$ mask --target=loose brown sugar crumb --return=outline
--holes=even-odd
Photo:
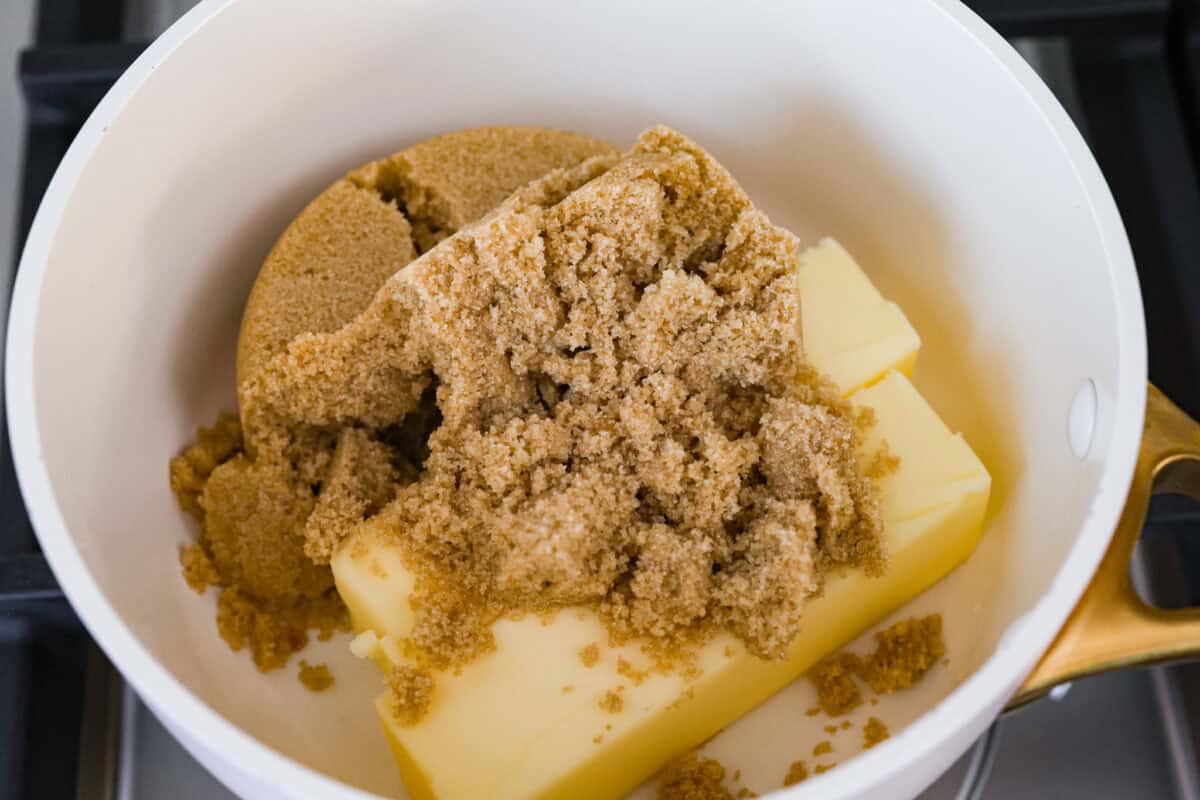
[[[584,666],[589,668],[593,667],[598,663],[600,654],[599,648],[597,644],[593,642],[580,649],[578,656],[581,662]]]
[[[234,652],[248,646],[256,666],[263,672],[283,667],[292,654],[302,649],[308,642],[308,631],[318,630],[318,638],[326,639],[336,630],[349,630],[349,622],[345,608],[336,592],[330,591],[315,598],[303,598],[277,605],[249,597],[238,588],[230,586],[223,589],[218,601],[217,625],[219,633]]]
[[[391,710],[402,726],[409,726],[415,724],[427,713],[432,702],[434,687],[434,682],[430,673],[423,669],[402,664],[393,668],[388,675],[387,681],[391,694]]]
[[[891,453],[887,442],[884,441],[866,470],[866,474],[873,479],[878,480],[895,472],[899,467],[901,459]]]
[[[863,727],[863,749],[869,749],[890,737],[890,733],[886,725],[876,717],[871,716]]]
[[[838,727],[835,725],[827,725],[823,728],[825,732],[831,734],[836,734],[838,731]]]
[[[903,620],[876,634],[876,649],[866,657],[843,651],[828,657],[807,673],[816,688],[821,709],[831,716],[840,716],[861,705],[863,698],[855,677],[864,682],[877,694],[884,694],[908,688],[919,680],[945,654],[941,614],[935,614],[919,619],[914,618]],[[871,705],[877,704],[877,699],[871,698]]]
[[[170,485],[181,508],[199,520],[203,520],[204,512],[200,497],[208,478],[216,467],[240,451],[242,447],[242,431],[239,419],[233,414],[222,412],[211,428],[201,427],[197,430],[196,441],[170,462]]]
[[[734,796],[724,785],[726,771],[723,765],[715,759],[700,759],[695,752],[691,752],[669,765],[662,773],[659,779],[657,794],[658,800],[731,800]]]
[[[196,442],[171,463],[171,484],[182,507],[202,522],[200,541],[181,549],[180,560],[185,581],[197,592],[214,585],[220,588],[217,610],[217,631],[234,651],[249,647],[255,666],[264,671],[284,666],[290,656],[307,643],[309,630],[317,630],[320,638],[326,638],[336,629],[349,629],[347,612],[332,586],[328,570],[309,564],[300,551],[302,540],[287,534],[295,510],[304,508],[304,501],[279,482],[268,482],[257,488],[244,485],[248,462],[242,452],[242,429],[233,415],[223,414],[211,428],[200,428]],[[287,510],[282,516],[264,510],[279,499]],[[275,552],[264,558],[258,548],[264,544]]]
[[[816,686],[820,708],[829,716],[839,716],[850,712],[862,703],[862,694],[853,677],[857,672],[858,657],[848,653],[840,653],[828,657],[817,664],[808,674],[809,679]]]
[[[832,752],[833,748],[831,742],[827,740],[823,740],[813,747],[812,755],[815,757]]]
[[[845,730],[849,729],[851,726],[850,720],[845,720],[840,724],[840,729]]]
[[[198,593],[202,593],[210,586],[220,586],[220,576],[208,555],[199,543],[194,543],[181,548],[180,559],[184,577],[189,587]]]
[[[855,456],[863,421],[803,359],[799,334],[798,242],[755,209],[729,174],[699,147],[671,130],[647,131],[624,158],[601,156],[529,184],[479,223],[462,228],[394,275],[360,315],[340,329],[297,336],[242,385],[243,414],[256,442],[283,442],[295,430],[384,429],[400,423],[436,381],[440,423],[430,436],[423,471],[379,513],[396,530],[420,580],[413,638],[436,663],[463,663],[477,655],[487,636],[455,634],[442,609],[451,608],[479,631],[504,614],[580,604],[599,606],[614,636],[646,636],[663,643],[691,642],[706,630],[730,630],[758,656],[780,658],[797,633],[806,598],[819,591],[826,568],[851,565],[878,574],[885,564],[877,492]],[[320,557],[329,527],[306,534],[308,551]],[[463,594],[459,601],[428,602],[428,592]]]
[[[746,787],[742,787],[738,789],[736,796],[739,800],[744,800],[744,798],[753,798],[758,797],[758,795]]]
[[[562,687],[562,693],[567,694],[571,693],[574,689],[574,687],[570,685],[566,685]]]
[[[618,673],[629,680],[635,685],[641,685],[647,676],[647,673],[634,667],[631,663],[622,657],[618,657],[617,664],[617,669]]]
[[[885,694],[907,688],[919,680],[946,653],[942,634],[942,618],[940,614],[934,614],[923,618],[903,620],[876,634],[876,648],[870,656],[857,661],[855,673],[878,694]]]
[[[821,708],[819,707],[812,707],[805,710],[805,715],[809,717],[815,716],[821,712]]]
[[[829,764],[819,764],[815,766],[814,771],[814,775],[819,775],[832,769],[836,767],[837,762]]]
[[[802,760],[795,760],[789,767],[783,782],[784,787],[788,787],[803,782],[810,775],[806,761]]]
[[[334,684],[334,678],[326,664],[311,665],[307,660],[301,660],[298,676],[301,683],[309,690],[315,692],[321,692],[326,690]]]
[[[599,702],[600,708],[608,713],[618,713],[622,711],[624,706],[624,701],[622,695],[623,686],[616,690],[609,690],[602,696]]]

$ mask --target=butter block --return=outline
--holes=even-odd
[[[809,360],[820,367],[846,395],[875,382],[893,369],[911,376],[921,343],[920,338],[900,308],[883,297],[848,252],[835,240],[827,238],[802,253],[798,273],[801,296],[803,347]]]
[[[385,693],[376,704],[408,789],[413,798],[616,798],[635,787],[673,757],[695,747],[778,691],[815,663],[940,579],[971,553],[981,533],[990,486],[989,473],[961,437],[952,433],[903,375],[894,370],[850,399],[874,409],[878,422],[863,443],[862,458],[872,458],[883,440],[901,465],[880,481],[880,498],[891,565],[881,578],[850,571],[827,577],[824,593],[807,605],[800,634],[783,660],[767,661],[751,656],[733,636],[721,635],[702,648],[693,674],[654,674],[636,645],[610,649],[602,621],[590,610],[566,609],[548,621],[534,615],[495,624],[496,649],[454,673],[438,673],[433,703],[425,718],[406,728],[392,717]],[[374,655],[383,666],[404,657],[395,643],[411,629],[412,615],[406,604],[412,581],[395,546],[366,533],[362,541],[348,541],[333,559],[333,573],[358,630],[371,632],[357,642],[357,650]],[[600,645],[600,661],[585,667],[578,651],[593,643]],[[604,710],[600,702],[610,691],[620,698],[621,711]]]

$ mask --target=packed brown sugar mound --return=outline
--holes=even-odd
[[[434,390],[440,415],[422,467],[373,520],[398,536],[419,576],[413,643],[436,665],[463,661],[489,646],[489,625],[500,615],[585,603],[601,608],[617,635],[645,635],[661,642],[677,642],[718,627],[732,631],[763,657],[780,657],[798,631],[805,598],[820,590],[823,572],[839,564],[881,570],[884,560],[878,507],[872,483],[855,464],[858,419],[804,362],[799,331],[798,242],[755,209],[729,174],[698,146],[671,130],[646,131],[624,157],[599,155],[533,182],[480,221],[448,237],[389,279],[362,313],[338,331],[301,333],[242,382],[242,419],[260,453],[286,454],[300,431],[360,431],[385,444]],[[322,560],[353,525],[308,526],[304,531],[308,555]],[[373,498],[361,497],[348,522],[369,513]]]
[[[171,463],[171,485],[182,507],[201,522],[201,537],[181,555],[186,579],[198,592],[210,585],[221,587],[217,621],[222,636],[234,649],[248,647],[260,669],[277,668],[306,643],[311,629],[324,636],[347,623],[326,562],[341,530],[374,513],[394,498],[399,483],[412,479],[437,412],[430,395],[425,406],[402,425],[384,430],[295,424],[266,439],[231,415],[224,415],[212,429],[201,429],[196,442]],[[419,253],[483,215],[515,189],[553,169],[572,166],[591,156],[616,152],[606,143],[567,132],[528,128],[484,128],[439,136],[352,172],[314,199],[289,226],[264,262],[244,312],[238,352],[239,404],[245,406],[243,388],[298,335],[335,331],[365,309],[380,286]]]

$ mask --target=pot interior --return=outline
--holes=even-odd
[[[350,658],[343,635],[304,654],[311,661],[328,661],[338,681],[334,691],[311,695],[296,680],[294,666],[265,676],[216,638],[213,593],[198,598],[180,579],[177,550],[197,533],[167,488],[167,464],[199,424],[234,406],[233,358],[240,312],[259,265],[279,232],[313,195],[347,169],[434,134],[468,125],[515,124],[571,128],[627,145],[641,128],[663,121],[694,137],[727,165],[758,204],[809,242],[828,234],[842,241],[886,294],[901,304],[925,341],[914,381],[952,428],[962,431],[992,472],[995,484],[986,536],[972,560],[902,613],[939,610],[945,617],[949,664],[913,691],[890,696],[869,711],[897,731],[949,693],[994,653],[1005,632],[1044,595],[1077,538],[1101,485],[1118,400],[1142,387],[1118,369],[1122,353],[1139,352],[1140,338],[1121,338],[1141,300],[1116,288],[1128,258],[1120,231],[1098,216],[1067,145],[1007,66],[936,2],[853,0],[770,5],[615,2],[585,5],[537,1],[519,7],[368,0],[354,4],[261,0],[221,8],[163,59],[93,142],[50,242],[36,318],[32,345],[37,427],[51,486],[73,545],[125,626],[184,686],[233,723],[300,763],[372,792],[397,793],[400,784],[369,702],[380,683],[373,667]],[[710,749],[743,770],[743,783],[762,792],[780,785],[789,762],[808,755],[827,721],[798,713],[814,703],[803,681],[721,735]],[[1089,453],[1080,459],[1068,445],[1068,411],[1077,392],[1090,380],[1098,390],[1098,424]],[[947,757],[911,769],[910,783],[930,780]],[[165,695],[149,702],[186,731]],[[858,750],[848,741],[837,761]]]

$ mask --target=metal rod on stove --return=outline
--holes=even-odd
[[[89,653],[85,680],[84,701],[80,739],[77,790],[77,800],[116,800],[120,752],[123,681],[99,648],[93,644]]]

